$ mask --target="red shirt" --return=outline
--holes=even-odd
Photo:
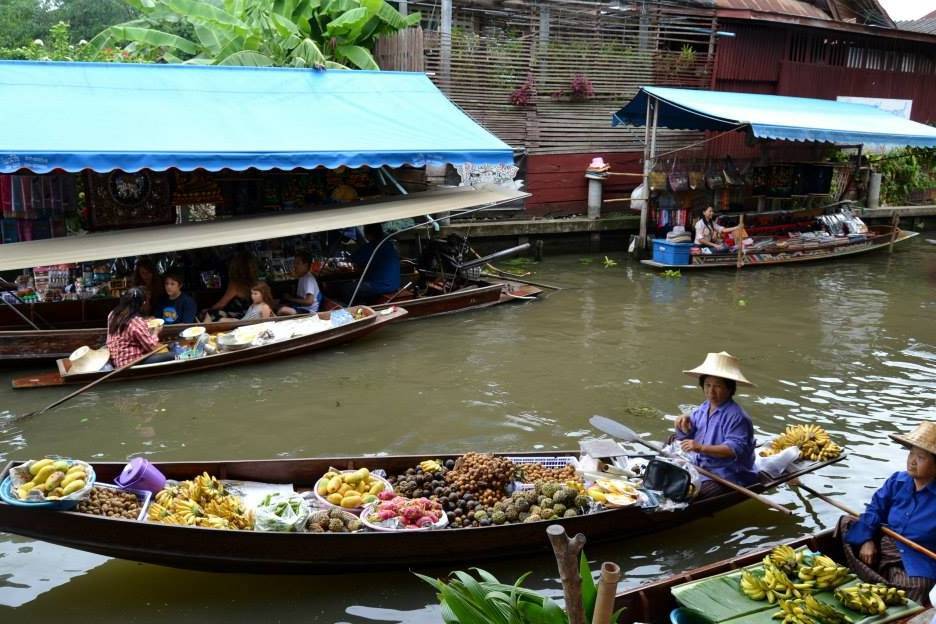
[[[118,369],[123,366],[153,350],[159,342],[157,336],[152,333],[143,317],[136,316],[132,318],[126,327],[118,333],[107,333],[107,345],[113,366]]]

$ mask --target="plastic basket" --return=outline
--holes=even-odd
[[[522,457],[508,457],[508,459],[517,465],[541,464],[546,468],[561,468],[576,462],[575,456],[524,456]],[[514,481],[513,486],[513,491],[525,491],[534,489],[534,484],[520,481]]]
[[[326,498],[318,493],[318,488],[320,483],[325,477],[321,477],[313,486],[313,492],[319,508],[336,508],[357,515],[364,509],[363,505],[359,507],[349,509],[330,503]],[[371,472],[370,476],[383,482],[385,487],[383,491],[393,492],[393,486],[387,479]],[[346,474],[350,474],[356,472],[356,470],[343,470],[339,473]]]
[[[365,506],[360,515],[360,519],[365,526],[372,530],[382,532],[418,532],[445,528],[448,524],[448,519],[447,514],[443,511],[438,521],[434,524],[427,527],[419,528],[392,528],[368,521],[367,516],[374,512],[375,508],[377,507],[377,503],[372,503]]]
[[[150,491],[127,488],[122,488],[118,486],[102,482],[96,482],[92,488],[96,488],[125,491],[134,494],[140,502],[141,510],[136,520],[141,522],[146,520],[149,506],[153,495]],[[77,512],[87,515],[96,515],[83,512]],[[98,516],[104,518],[108,516]]]
[[[52,501],[25,501],[18,499],[13,491],[14,486],[12,476],[8,475],[0,484],[0,499],[6,503],[15,506],[32,508],[36,509],[67,510],[74,508],[87,494],[96,483],[96,475],[92,466],[86,462],[66,459],[69,462],[82,464],[85,468],[87,485],[78,492],[74,493],[70,497]],[[27,466],[29,461],[14,467],[11,471]]]

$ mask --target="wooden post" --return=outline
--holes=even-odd
[[[399,13],[404,16],[408,15],[408,0],[399,0]]]
[[[889,253],[892,253],[894,246],[899,230],[898,226],[900,218],[898,213],[895,211],[893,215],[891,224],[892,228],[892,232],[889,247]]]
[[[440,44],[440,76],[443,87],[447,90],[450,86],[452,41],[451,37],[452,31],[452,0],[442,0],[441,5]]]
[[[579,573],[579,558],[586,541],[585,535],[577,534],[572,538],[568,538],[565,528],[560,525],[550,525],[546,531],[554,552],[563,588],[565,603],[569,624],[586,624],[581,592],[581,579]]]
[[[616,564],[611,562],[606,562],[602,564],[601,573],[597,589],[597,594],[595,606],[592,619],[592,624],[610,624],[611,616],[613,612],[616,590],[621,577],[620,567]]]

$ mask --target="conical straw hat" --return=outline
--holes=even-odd
[[[925,421],[919,424],[911,433],[905,435],[899,434],[891,434],[892,438],[899,443],[908,447],[916,447],[924,450],[936,455],[936,423]]]
[[[69,357],[71,364],[68,372],[74,374],[99,371],[108,361],[110,358],[109,350],[105,347],[95,350],[87,346],[82,346],[75,350]]]
[[[683,372],[693,377],[710,376],[733,380],[738,384],[752,387],[755,385],[747,380],[741,371],[739,366],[738,359],[725,351],[718,353],[708,353],[704,362],[695,368],[690,370],[684,370]]]

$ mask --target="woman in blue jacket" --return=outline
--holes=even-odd
[[[936,583],[936,560],[918,552],[881,534],[880,527],[885,524],[895,532],[931,550],[936,550],[936,422],[922,422],[910,435],[891,435],[895,440],[908,448],[907,470],[894,473],[875,494],[862,515],[856,520],[844,517],[840,522],[840,530],[844,536],[846,557],[851,567],[863,579],[870,582],[880,582],[906,590],[910,598],[922,603],[927,601],[927,595]]]

